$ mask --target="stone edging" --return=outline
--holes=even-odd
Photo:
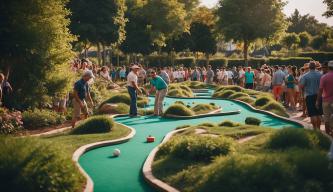
[[[84,192],[93,192],[94,186],[94,184],[91,178],[90,177],[84,170],[80,165],[79,162],[78,163],[80,157],[85,153],[91,150],[102,147],[118,144],[127,142],[131,139],[133,138],[136,133],[135,129],[120,123],[117,123],[128,128],[131,130],[131,133],[125,137],[113,140],[98,142],[89,144],[82,146],[75,151],[72,157],[72,159],[78,168],[81,173],[86,179],[86,185],[84,189]]]
[[[151,151],[147,158],[143,166],[142,170],[145,181],[147,182],[153,187],[159,191],[166,192],[180,192],[177,189],[160,180],[153,175],[152,168],[152,164],[160,146],[166,142],[175,134],[182,131],[186,130],[188,128],[184,128],[184,129],[175,130],[171,132],[170,132],[166,135],[161,143]]]
[[[174,97],[167,96],[168,98],[191,99],[207,99],[220,100],[224,100],[236,102],[247,106],[252,110],[257,112],[265,114],[270,115],[276,118],[299,125],[304,128],[309,128],[309,125],[307,123],[300,121],[292,119],[289,119],[285,117],[283,117],[268,111],[257,109],[251,105],[245,102],[239,100],[231,99],[224,99],[218,98],[206,97],[194,98],[196,97],[186,98],[178,97]]]

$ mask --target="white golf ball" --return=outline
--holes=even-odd
[[[113,154],[113,156],[117,157],[120,156],[121,152],[119,149],[114,149]]]

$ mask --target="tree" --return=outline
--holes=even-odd
[[[142,9],[144,5],[144,1],[139,1],[127,0],[126,3],[128,9],[127,10],[125,15],[128,20],[128,22],[125,28],[126,32],[126,37],[124,42],[120,45],[121,50],[125,53],[140,53],[144,55],[147,54],[151,53],[153,50],[151,35],[150,31],[147,26],[148,26],[148,22],[144,15],[142,13]]]
[[[125,38],[125,30],[126,20],[124,16],[126,8],[124,0],[99,0],[98,2],[89,0],[71,0],[68,6],[72,13],[71,18],[71,30],[74,34],[78,36],[80,41],[87,43],[90,42],[97,45],[98,49],[102,44],[103,48],[112,44],[120,44]],[[103,59],[103,63],[105,62]]]
[[[0,1],[0,40],[1,44],[0,51],[0,67],[5,70],[6,76],[12,84],[14,91],[13,103],[15,107],[22,108],[29,107],[33,107],[45,101],[46,96],[51,96],[57,93],[66,93],[71,87],[71,73],[68,72],[69,65],[68,64],[73,55],[71,48],[71,44],[76,38],[69,33],[68,26],[70,21],[66,18],[69,16],[69,11],[65,8],[66,0],[13,0],[9,1]]]
[[[295,33],[289,33],[291,34],[286,34],[284,38],[282,39],[282,43],[289,49],[290,49],[294,46],[298,45],[300,43],[300,39],[299,36]]]
[[[299,11],[296,8],[294,12],[288,19],[287,17],[287,21],[291,24],[288,27],[287,32],[290,33],[296,33],[298,34],[302,32],[307,32],[311,34],[313,36],[319,35],[320,33],[328,28],[327,24],[321,23],[313,16],[312,16],[308,14],[304,15],[300,15]]]
[[[299,34],[300,44],[299,42],[300,47],[305,48],[309,45],[311,40],[311,36],[310,34],[306,32],[303,32]]]
[[[178,35],[182,34],[183,32],[187,30],[186,13],[184,8],[184,4],[181,3],[176,0],[148,0],[147,4],[144,5],[143,10],[143,16],[147,19],[148,23],[148,28],[151,32],[153,43],[156,46],[160,48],[166,46],[166,40]]]
[[[312,41],[312,46],[313,48],[318,50],[323,49],[328,45],[328,42],[329,40],[332,36],[332,32],[328,30],[327,30],[325,31],[324,31],[320,34],[314,37]]]
[[[255,41],[257,39],[272,39],[280,34],[284,32],[286,23],[285,22],[285,17],[282,11],[284,4],[279,0],[220,0],[218,9],[217,13],[219,20],[217,24],[219,29],[227,40],[232,40],[236,41],[243,42],[243,50],[245,62],[247,66],[248,54],[248,50],[250,43]]]
[[[190,31],[192,43],[191,51],[196,52],[201,52],[205,53],[207,61],[207,64],[209,64],[209,55],[211,54],[215,54],[216,52],[217,47],[217,43],[212,31],[212,29],[207,25],[202,23],[196,22],[195,22],[191,24],[191,26]]]
[[[333,15],[333,0],[324,0],[323,2],[327,4],[328,8],[327,6],[327,10],[323,15],[327,17],[332,17]]]

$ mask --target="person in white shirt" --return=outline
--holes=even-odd
[[[175,69],[172,74],[174,75],[172,75],[175,82],[179,82],[179,70],[177,69]]]
[[[102,79],[108,81],[112,81],[111,77],[110,76],[108,68],[105,66],[103,66],[100,72],[100,77],[101,75]]]
[[[233,72],[230,70],[227,71],[228,77],[228,83],[229,85],[233,85]]]
[[[244,87],[245,79],[245,70],[244,72],[243,67],[239,67],[239,86]]]
[[[132,71],[128,74],[127,79],[128,94],[129,93],[131,99],[129,116],[132,117],[136,117],[138,116],[137,109],[137,93],[142,94],[142,92],[138,86],[138,72],[140,69],[141,68],[137,65],[134,65],[131,67]]]
[[[221,76],[222,85],[228,85],[228,74],[224,67],[223,67],[221,72],[222,78]]]

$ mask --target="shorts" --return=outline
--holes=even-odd
[[[88,110],[87,103],[83,100],[84,105],[83,109],[81,108],[79,103],[75,100],[77,99],[74,99],[72,100],[73,104],[73,117],[72,117],[73,119],[80,118],[81,116],[81,111],[84,115],[88,115]]]
[[[246,89],[253,89],[254,88],[253,83],[246,83],[245,86]]]
[[[280,96],[283,92],[283,86],[281,85],[274,85],[273,88],[273,92],[274,96]]]
[[[333,102],[323,102],[323,109],[324,119],[325,123],[330,123],[330,126],[333,126]]]
[[[323,115],[323,109],[321,104],[319,107],[319,109],[316,107],[317,95],[311,95],[306,97],[306,104],[309,117],[319,116]]]

